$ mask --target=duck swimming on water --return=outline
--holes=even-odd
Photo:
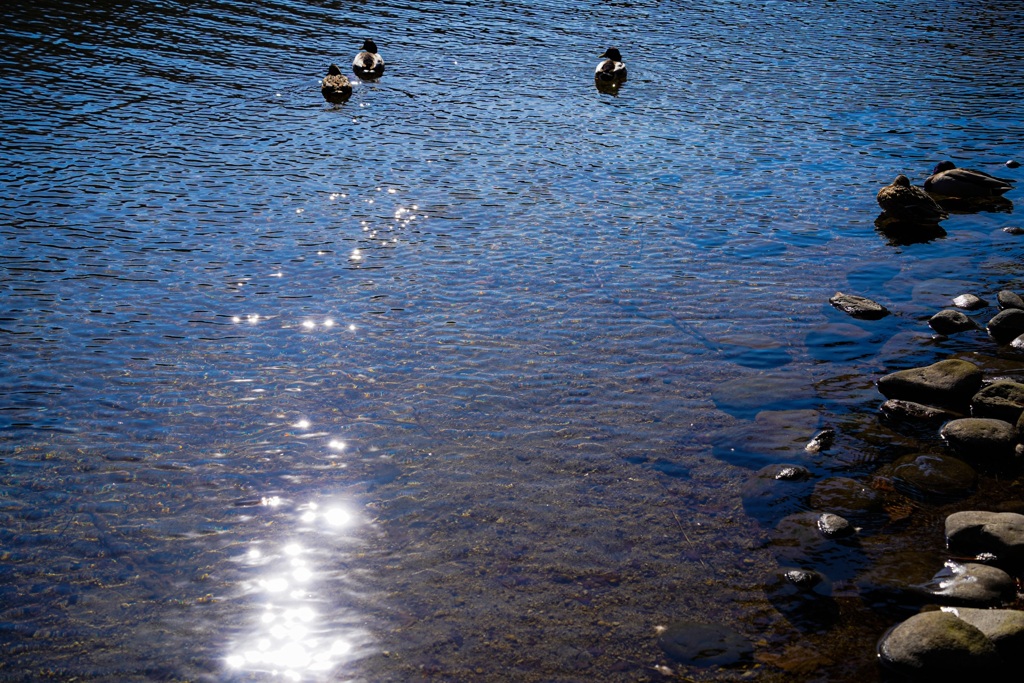
[[[361,50],[356,56],[353,62],[353,71],[360,78],[366,80],[379,78],[383,75],[385,66],[383,58],[377,52],[377,47],[375,43],[372,39],[366,39],[363,44]]]
[[[964,199],[980,199],[999,197],[1013,187],[1014,180],[999,178],[983,172],[971,169],[957,168],[953,162],[948,160],[939,162],[935,167],[931,176],[925,180],[924,187],[927,192],[944,197]]]
[[[888,216],[902,222],[924,224],[935,224],[948,217],[948,213],[926,192],[922,189],[911,185],[907,176],[899,174],[891,184],[880,189],[876,198],[879,205]]]
[[[627,77],[626,65],[622,62],[622,57],[618,48],[608,48],[600,57],[604,60],[597,65],[595,72],[595,79],[599,81],[610,82],[618,82],[625,81]]]
[[[328,74],[324,77],[321,83],[321,92],[325,99],[331,102],[340,102],[348,99],[352,93],[352,86],[348,78],[344,75],[336,64],[331,64],[328,70]]]

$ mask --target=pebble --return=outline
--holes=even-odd
[[[968,310],[976,310],[988,306],[988,303],[979,297],[973,294],[965,293],[954,298],[952,303],[957,307]]]
[[[1020,167],[1020,163],[1016,160],[1010,159],[1005,162],[1005,166],[1009,168],[1014,169]]]

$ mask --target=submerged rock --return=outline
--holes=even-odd
[[[877,385],[880,392],[888,398],[905,400],[928,405],[954,406],[967,404],[981,386],[983,376],[981,370],[975,365],[967,361],[956,359],[949,359],[927,366],[898,371],[879,378]]]
[[[744,484],[741,491],[744,508],[748,515],[767,525],[772,525],[781,518],[799,509],[812,485],[810,472],[806,467],[784,463],[767,465],[752,475]]]
[[[905,420],[923,422],[942,423],[950,420],[965,417],[962,413],[946,409],[898,399],[889,399],[881,405],[880,410],[888,419]]]
[[[974,681],[979,676],[995,674],[999,669],[1001,662],[994,645],[981,630],[950,613],[939,611],[931,611],[914,615],[885,634],[878,645],[878,654],[883,664],[899,672],[914,676],[923,681],[946,681],[961,678]]]
[[[913,498],[941,502],[953,500],[968,495],[977,485],[977,474],[971,466],[957,458],[937,453],[923,453],[903,456],[894,462],[891,467],[893,482],[897,490]]]
[[[676,662],[692,666],[729,666],[743,663],[751,660],[753,655],[753,646],[747,638],[727,627],[716,624],[707,624],[690,621],[681,621],[669,625],[659,638],[658,644],[668,657]]]
[[[882,510],[882,500],[878,492],[864,485],[861,481],[847,477],[834,477],[820,481],[816,484],[810,498],[810,503],[813,508],[832,510],[850,517],[864,517]]]
[[[872,320],[879,319],[888,315],[889,311],[885,307],[870,299],[861,296],[837,292],[828,300],[833,306],[856,318]]]

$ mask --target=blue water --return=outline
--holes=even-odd
[[[941,240],[894,244],[875,230],[875,192],[902,171],[919,185],[940,158],[1016,178],[1001,162],[1022,155],[1023,8],[1013,3],[803,2],[473,4],[465,2],[304,3],[282,2],[9,3],[2,9],[0,207],[0,639],[4,679],[161,680],[644,680],[657,665],[695,679],[731,680],[732,672],[676,666],[656,645],[658,628],[684,618],[727,624],[757,645],[750,676],[782,676],[778,653],[813,652],[822,658],[800,678],[869,680],[883,620],[864,615],[856,638],[795,632],[765,598],[764,584],[777,565],[741,504],[740,488],[752,470],[800,447],[821,424],[875,409],[874,375],[953,354],[995,354],[983,334],[934,343],[923,321],[957,294],[1019,287],[1023,241],[1001,230],[1021,223],[1012,209],[951,216]],[[379,83],[358,83],[345,104],[326,104],[318,86],[331,61],[347,68],[365,37],[374,37],[388,66]],[[895,315],[876,324],[853,321],[827,304],[840,289],[882,300]],[[608,46],[621,49],[630,77],[615,96],[596,90],[591,72]],[[880,438],[874,434],[820,469],[863,475]]]

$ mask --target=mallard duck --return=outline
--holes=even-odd
[[[905,175],[899,174],[891,184],[881,188],[877,194],[877,202],[886,214],[897,220],[910,223],[935,223],[948,217],[947,212],[930,196],[922,189],[911,185],[909,180]]]
[[[352,86],[348,78],[343,74],[338,66],[332,63],[329,67],[327,76],[324,77],[321,84],[321,92],[325,99],[329,101],[335,101],[344,100],[351,96],[352,92]]]
[[[372,39],[365,39],[360,51],[353,61],[353,71],[360,79],[373,79],[380,78],[383,74],[385,66],[384,61],[381,56],[377,53],[377,47],[375,43]]]
[[[935,167],[931,176],[925,180],[924,187],[927,192],[945,197],[966,199],[999,197],[1012,188],[1014,180],[999,178],[983,172],[971,169],[957,168],[952,161],[940,161]]]
[[[600,57],[604,60],[597,65],[595,72],[595,79],[608,82],[618,82],[625,81],[627,77],[626,67],[622,60],[621,54],[617,48],[608,48]]]

